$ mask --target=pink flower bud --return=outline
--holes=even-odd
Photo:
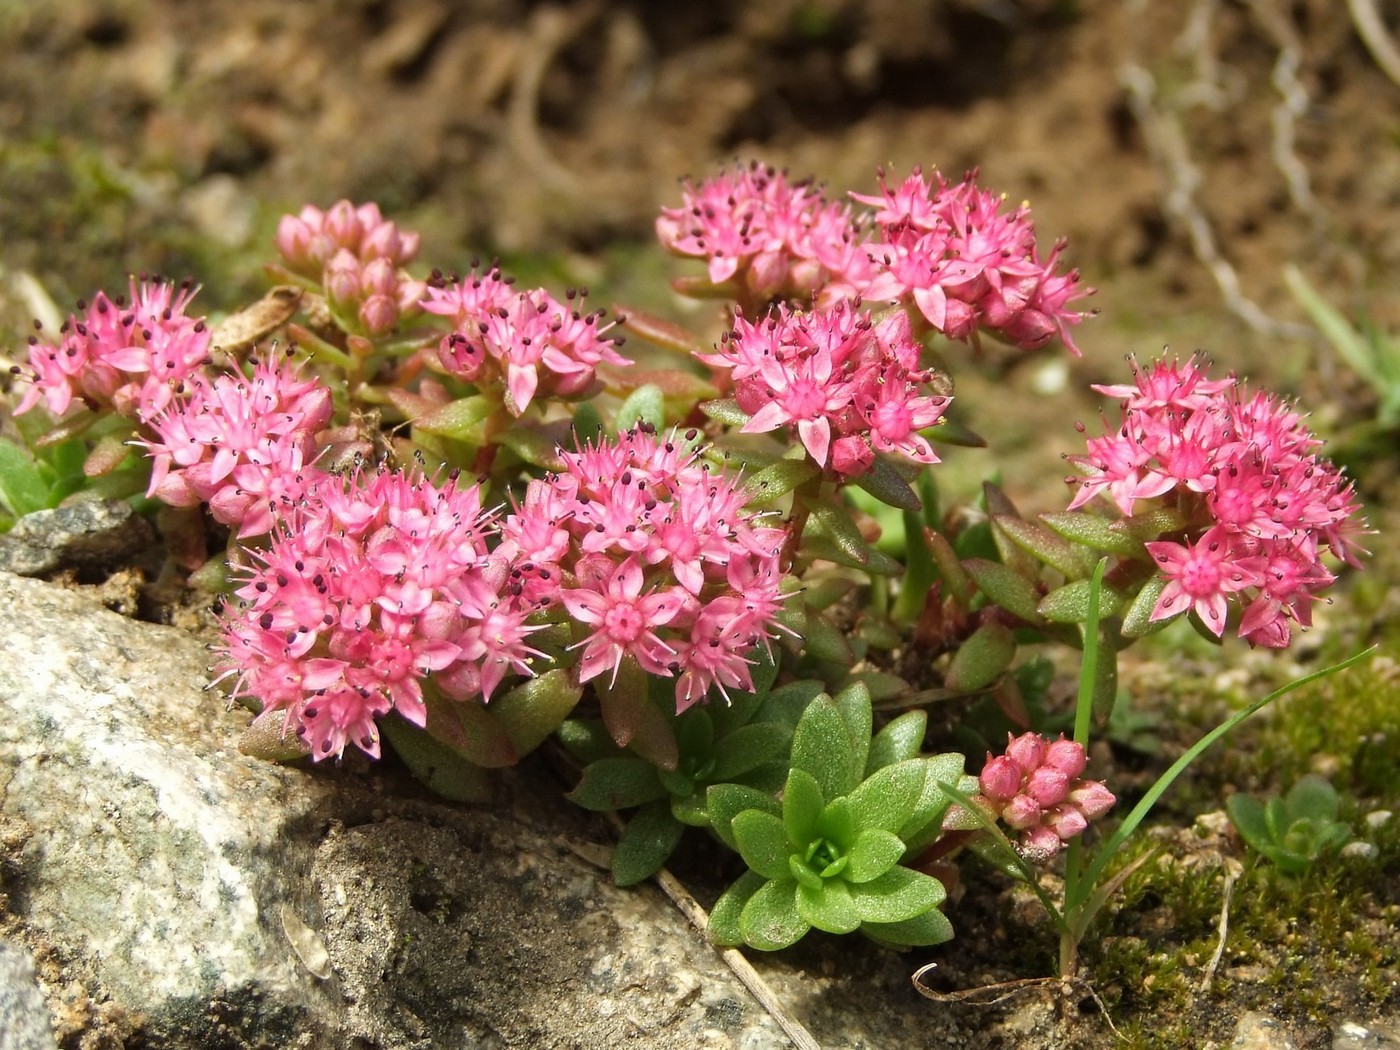
[[[359,309],[359,319],[369,333],[376,336],[385,334],[393,329],[398,321],[398,309],[393,299],[386,295],[376,294],[366,299]]]
[[[370,229],[359,246],[359,253],[362,258],[369,259],[384,258],[394,264],[398,264],[403,246],[399,231],[393,222],[382,222]]]
[[[1044,809],[1058,805],[1066,799],[1069,793],[1071,781],[1062,771],[1052,766],[1046,765],[1034,771],[1027,780],[1026,793],[1035,799]]]
[[[1059,852],[1062,843],[1060,838],[1051,828],[1044,826],[1037,826],[1023,835],[1018,843],[1018,850],[1026,860],[1040,864],[1048,862]]]
[[[1040,823],[1042,815],[1042,807],[1032,796],[1021,794],[1014,797],[1002,811],[1002,819],[1011,827],[1017,830],[1023,830],[1034,826]]]
[[[360,272],[360,289],[363,296],[379,295],[390,297],[396,295],[398,283],[397,273],[393,262],[386,258],[373,258],[364,263]]]
[[[325,216],[323,227],[324,233],[339,247],[353,252],[357,251],[364,231],[359,217],[355,209],[348,200],[341,200],[331,207]]]
[[[755,294],[764,298],[772,297],[782,288],[787,276],[788,262],[786,255],[780,251],[761,252],[751,260],[748,275],[748,285]]]
[[[989,756],[979,776],[979,783],[981,790],[987,797],[1000,804],[1007,803],[1021,791],[1022,773],[1020,767],[1008,757],[1002,756],[993,757]]]
[[[324,275],[323,282],[328,296],[335,304],[342,305],[356,302],[360,299],[361,269],[359,260],[349,251],[343,248],[337,252],[328,265]]]
[[[1070,779],[1078,778],[1086,766],[1086,755],[1083,746],[1062,736],[1059,740],[1051,743],[1047,749],[1044,760],[1045,764],[1060,770]]]
[[[1052,829],[1061,840],[1066,841],[1081,834],[1088,827],[1088,820],[1082,812],[1072,803],[1057,807],[1045,816],[1045,824]]]
[[[1101,781],[1080,781],[1069,795],[1069,800],[1080,809],[1089,820],[1096,819],[1106,813],[1116,802],[1116,798]]]
[[[832,445],[832,467],[840,475],[846,478],[857,477],[868,472],[873,465],[875,456],[873,450],[863,436],[851,434],[837,439]]]
[[[310,261],[309,252],[314,231],[299,217],[285,214],[279,221],[275,242],[276,249],[283,258],[294,267],[300,268]]]
[[[1044,739],[1037,734],[1028,732],[1019,737],[1013,738],[1008,734],[1008,743],[1005,753],[1006,757],[1011,758],[1025,774],[1029,775],[1042,765],[1047,747]]]

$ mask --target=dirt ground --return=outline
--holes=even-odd
[[[1400,263],[1400,86],[1387,76],[1345,0],[719,0],[704,4],[411,0],[69,0],[60,4],[0,0],[0,331],[20,332],[35,303],[16,276],[29,273],[62,305],[143,269],[203,279],[203,309],[231,308],[255,293],[277,215],[304,204],[373,199],[402,224],[425,232],[423,259],[451,268],[478,254],[550,259],[551,271],[625,288],[660,277],[654,254],[619,253],[616,244],[646,242],[659,205],[677,200],[677,177],[753,156],[843,189],[871,192],[876,167],[980,168],[984,183],[1031,202],[1042,238],[1065,236],[1103,315],[1080,330],[1086,357],[1064,374],[993,353],[988,369],[958,389],[980,411],[1001,409],[1005,487],[1050,507],[1064,472],[1043,434],[1098,411],[1095,399],[1074,392],[1092,381],[1123,381],[1123,354],[1204,348],[1219,362],[1314,398],[1321,430],[1368,410],[1370,395],[1307,326],[1282,283],[1284,265],[1294,264],[1341,309],[1400,327],[1400,297],[1389,291]],[[1381,4],[1381,38],[1400,37],[1400,10]]]

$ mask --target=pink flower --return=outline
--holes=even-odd
[[[918,368],[919,351],[903,313],[895,313],[878,323],[848,303],[803,314],[781,307],[756,324],[740,316],[714,353],[699,355],[700,360],[730,373],[739,407],[752,415],[741,430],[750,434],[792,427],[813,461],[845,477],[856,476],[873,466],[875,451],[898,453],[920,462],[935,463],[939,459],[919,430],[939,424],[950,399],[921,393],[932,374]]]
[[[685,183],[680,208],[663,208],[655,228],[662,246],[675,254],[707,260],[707,279],[714,285],[732,283],[739,298],[753,306],[784,298],[810,298],[832,281],[847,283],[866,268],[859,246],[859,233],[847,209],[827,202],[810,182],[790,183],[785,173],[756,163],[717,175],[699,185]]]
[[[426,687],[466,703],[484,699],[510,674],[528,674],[535,651],[528,646],[527,608],[505,589],[510,563],[487,550],[488,527],[477,486],[459,488],[454,480],[441,487],[397,472],[322,478],[275,528],[267,551],[256,553],[237,593],[243,604],[224,610],[220,661],[223,677],[233,679],[233,697],[252,697],[266,709],[287,711],[286,727],[309,745],[318,760],[355,746],[374,757],[380,753],[377,720],[393,710],[420,727],[427,721]]]
[[[669,624],[681,611],[685,601],[684,592],[679,587],[661,588],[642,595],[644,577],[637,559],[633,556],[619,565],[611,565],[605,578],[599,578],[584,570],[579,573],[580,586],[561,592],[561,600],[576,621],[595,628],[593,634],[581,644],[584,648],[579,679],[586,682],[611,666],[613,683],[625,653],[633,656],[645,671],[664,675],[668,661],[676,653],[656,634],[656,628]]]
[[[359,260],[384,259],[394,270],[407,265],[416,255],[420,246],[419,234],[400,230],[395,224],[384,219],[377,205],[372,202],[357,206],[343,199],[325,212],[311,205],[304,206],[298,215],[284,215],[279,222],[276,239],[277,250],[291,270],[318,281],[337,253],[342,251]]]
[[[573,399],[584,395],[594,384],[599,364],[627,365],[631,362],[616,351],[622,341],[603,334],[612,327],[603,313],[582,311],[583,294],[570,290],[562,304],[543,289],[516,294],[494,268],[483,275],[474,274],[456,282],[437,282],[429,286],[423,309],[452,318],[455,328],[439,344],[438,359],[443,369],[481,387],[492,385],[503,388],[506,409],[519,417],[539,395]]]
[[[203,319],[188,318],[184,313],[196,291],[188,281],[178,285],[142,279],[130,282],[130,305],[120,295],[114,302],[100,291],[90,306],[79,301],[82,316],[74,315],[61,327],[58,344],[43,343],[37,335],[30,338],[29,355],[31,385],[14,410],[22,415],[42,400],[52,416],[63,416],[76,398],[94,410],[106,410],[142,422],[166,407],[179,388],[208,358],[211,336]]]
[[[1223,633],[1227,615],[1227,596],[1259,583],[1261,567],[1258,558],[1249,554],[1238,543],[1233,542],[1222,525],[1209,530],[1194,544],[1186,545],[1169,542],[1152,542],[1145,545],[1168,582],[1150,615],[1153,621],[1169,618],[1189,609],[1194,611],[1217,638]]]
[[[950,185],[936,172],[931,184],[917,168],[895,190],[889,187],[881,170],[879,195],[850,194],[854,200],[873,206],[876,230],[865,247],[873,269],[859,293],[868,300],[900,303],[921,315],[928,326],[952,339],[969,339],[985,327],[1022,349],[1038,349],[1057,336],[1076,357],[1080,353],[1069,332],[1086,314],[1069,309],[1069,303],[1093,292],[1080,286],[1077,272],[1056,273],[1063,242],[1056,243],[1044,260],[1040,258],[1028,206],[1004,214],[1003,197],[977,188],[973,171],[961,183]]]

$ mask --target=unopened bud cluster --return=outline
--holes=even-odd
[[[1052,743],[1034,732],[1009,738],[1005,754],[988,757],[979,778],[980,793],[976,798],[1017,834],[1017,848],[1026,859],[1040,864],[1054,857],[1064,843],[1081,834],[1091,821],[1109,811],[1116,799],[1103,783],[1082,778],[1087,759],[1083,746],[1062,737]]]

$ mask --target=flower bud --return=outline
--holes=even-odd
[[[396,294],[398,285],[397,273],[393,262],[386,258],[372,258],[363,264],[360,273],[360,291],[365,296],[379,295],[391,297]]]
[[[359,260],[348,250],[341,248],[330,261],[324,273],[323,282],[328,298],[338,305],[350,304],[359,301],[361,278]]]
[[[994,801],[1001,804],[1008,802],[1020,792],[1022,781],[1022,773],[1020,767],[1008,757],[1002,756],[993,757],[989,756],[979,776],[979,783],[982,793]]]
[[[1017,830],[1022,830],[1035,826],[1040,822],[1042,815],[1042,809],[1039,803],[1029,795],[1021,794],[1014,797],[1002,811],[1002,819],[1011,827]]]
[[[358,213],[348,200],[341,200],[331,207],[324,217],[323,230],[338,247],[353,252],[357,251],[364,232]]]
[[[1062,843],[1060,837],[1050,828],[1042,825],[1032,829],[1022,836],[1018,844],[1018,850],[1025,859],[1033,863],[1042,864],[1051,860],[1059,852]]]
[[[275,242],[276,250],[294,268],[302,268],[311,261],[310,252],[313,230],[307,223],[297,216],[284,215],[279,221]]]
[[[1047,808],[1058,805],[1066,799],[1069,793],[1071,782],[1064,772],[1052,766],[1046,765],[1034,771],[1027,780],[1026,793],[1036,800],[1042,808]]]
[[[382,335],[392,330],[398,322],[398,309],[393,299],[386,295],[376,294],[366,299],[359,309],[359,319],[369,333],[375,336]]]
[[[1088,820],[1082,812],[1071,803],[1056,808],[1045,816],[1045,824],[1052,829],[1061,840],[1066,841],[1081,834],[1088,827]]]
[[[832,467],[840,475],[846,478],[857,477],[868,472],[873,465],[875,456],[873,450],[862,436],[851,434],[837,439],[832,445]]]
[[[1052,742],[1047,749],[1044,759],[1045,764],[1060,770],[1070,779],[1078,778],[1086,766],[1086,755],[1083,746],[1062,736],[1059,740]]]
[[[1011,758],[1027,776],[1043,764],[1046,748],[1046,741],[1037,734],[1028,732],[1019,737],[1013,738],[1008,734],[1008,743],[1005,753],[1006,757]]]
[[[1106,813],[1116,802],[1116,798],[1101,781],[1080,781],[1069,795],[1069,800],[1080,809],[1089,820],[1096,819]]]

